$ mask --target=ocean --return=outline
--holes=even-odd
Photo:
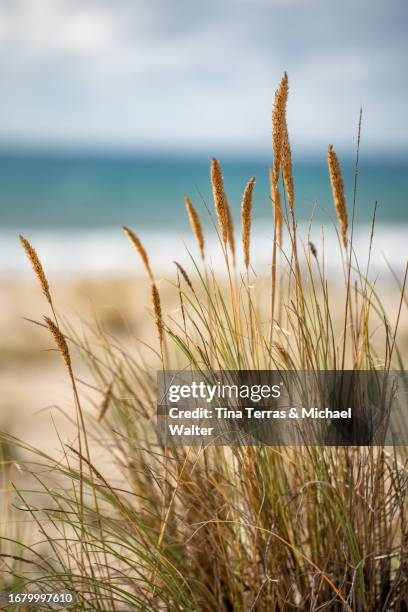
[[[32,152],[28,153],[0,153],[0,237],[3,253],[0,265],[0,275],[26,274],[28,269],[17,240],[19,231],[26,234],[37,248],[50,273],[82,274],[87,273],[126,273],[135,265],[121,231],[121,225],[128,225],[144,239],[157,265],[161,265],[186,252],[185,246],[194,249],[183,202],[183,193],[187,193],[200,212],[208,237],[214,234],[206,207],[212,208],[208,159],[175,156],[166,158],[125,155],[69,154]],[[374,266],[386,268],[386,260],[399,269],[408,255],[408,161],[404,158],[386,159],[362,157],[360,164],[355,219],[356,248],[362,256],[366,255],[374,204],[378,202]],[[235,222],[238,228],[242,191],[250,176],[256,175],[253,210],[254,232],[252,243],[253,258],[263,263],[269,262],[273,228],[268,178],[268,160],[228,158],[222,161],[224,179]],[[307,242],[308,223],[312,214],[315,240],[320,241],[323,226],[326,234],[326,245],[336,238],[331,225],[335,217],[325,159],[294,158],[296,200],[296,214]],[[353,196],[354,161],[342,160],[348,206],[351,212]],[[216,241],[211,237],[207,241],[215,256]]]

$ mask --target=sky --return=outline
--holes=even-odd
[[[354,151],[360,104],[363,108],[363,145],[368,152],[398,153],[407,149],[408,135],[407,105],[408,3],[402,0],[161,0],[0,0],[0,149],[34,147],[127,150],[156,153],[264,155],[270,150],[271,112],[275,90],[285,69],[289,75],[288,122],[292,147],[301,152],[320,154],[330,142],[339,150]]]

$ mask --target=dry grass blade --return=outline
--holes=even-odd
[[[332,145],[329,145],[328,150],[328,165],[335,209],[339,220],[342,240],[344,247],[347,248],[347,233],[348,223],[347,210],[344,192],[344,184],[340,165],[336,154]]]
[[[201,257],[204,261],[205,255],[205,243],[203,234],[202,227],[199,216],[192,203],[188,197],[184,194],[184,200],[189,218],[193,233],[195,237],[199,247]]]
[[[134,232],[127,227],[123,225],[123,230],[133,245],[140,256],[150,279],[153,281],[153,274],[150,265],[147,253],[142,244],[140,240],[134,233]]]
[[[52,309],[53,305],[48,281],[43,268],[40,260],[35,249],[30,243],[27,238],[20,234],[19,238],[22,245],[26,254],[39,281],[44,295]]]
[[[244,259],[245,265],[248,270],[250,261],[250,239],[251,223],[252,201],[253,190],[256,178],[252,177],[247,184],[244,191],[241,209],[242,232],[242,236]]]
[[[226,195],[225,193],[221,167],[218,161],[214,157],[211,161],[211,181],[215,208],[217,215],[222,239],[225,245],[227,244],[229,236],[228,225],[228,205]]]

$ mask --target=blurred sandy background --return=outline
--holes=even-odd
[[[0,353],[0,429],[1,429],[49,451],[58,447],[53,424],[50,417],[51,411],[64,436],[71,429],[56,407],[58,406],[72,415],[74,409],[70,384],[60,356],[56,350],[52,339],[46,330],[23,318],[26,317],[41,322],[44,314],[49,315],[48,307],[36,282],[27,280],[2,282],[0,288],[1,316],[0,321],[1,348]],[[130,344],[129,332],[141,337],[151,336],[152,331],[146,323],[148,299],[148,287],[142,277],[116,280],[89,280],[57,282],[52,283],[55,302],[61,306],[60,312],[80,333],[84,328],[81,322],[97,317],[106,332],[112,334],[126,346]],[[81,361],[75,358],[75,373],[78,378],[93,382]],[[99,401],[98,394],[94,394],[95,402]]]
[[[69,436],[70,427],[57,408],[61,408],[72,415],[74,408],[69,381],[60,356],[56,351],[48,331],[24,320],[24,316],[41,322],[43,314],[48,314],[48,307],[35,281],[9,281],[0,284],[1,317],[0,322],[1,350],[0,355],[0,429],[7,431],[45,450],[54,452],[59,447],[50,413],[64,436]],[[141,339],[152,345],[156,345],[155,330],[149,313],[150,303],[149,287],[144,277],[135,275],[120,279],[54,280],[51,284],[58,312],[72,324],[79,333],[87,333],[82,321],[92,321],[96,318],[106,333],[113,335],[124,348],[135,353],[135,338]],[[384,304],[391,322],[395,322],[399,303],[398,291],[390,285],[383,287]],[[162,279],[159,285],[167,312],[177,313],[178,305],[171,284]],[[408,309],[404,308],[401,315],[399,341],[403,357],[408,358]],[[338,288],[332,293],[333,317],[340,334],[343,310]],[[74,358],[76,378],[92,383],[92,379],[81,361]],[[84,394],[94,399],[97,405],[100,401],[100,395],[80,385]],[[95,409],[87,402],[91,414],[95,415]],[[383,348],[379,345],[379,358],[383,353]]]

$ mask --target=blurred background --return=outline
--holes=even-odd
[[[307,220],[315,204],[333,214],[325,158],[328,143],[333,144],[343,164],[348,196],[351,201],[358,117],[363,106],[363,124],[357,222],[370,224],[374,202],[378,200],[378,220],[391,231],[400,248],[406,247],[401,226],[407,222],[407,102],[408,4],[403,0],[383,1],[267,0],[209,0],[204,3],[187,0],[120,0],[114,3],[106,0],[0,0],[0,71],[2,86],[0,101],[0,223],[3,254],[0,265],[2,276],[21,274],[28,270],[15,239],[18,231],[26,232],[40,243],[49,272],[116,273],[132,265],[124,248],[119,226],[129,223],[151,243],[158,235],[156,255],[159,262],[167,254],[171,237],[189,231],[181,196],[185,191],[195,203],[210,199],[208,176],[210,156],[221,159],[232,207],[238,217],[242,189],[250,176],[257,175],[254,215],[261,229],[260,239],[271,240],[271,207],[267,177],[271,156],[271,114],[274,92],[285,69],[290,79],[288,119],[294,158],[298,217]],[[378,236],[382,249],[386,247],[389,234]],[[330,218],[319,213],[325,223]]]
[[[363,260],[367,253],[374,202],[378,201],[373,270],[389,278],[386,260],[400,274],[407,255],[408,204],[407,109],[408,6],[405,0],[344,0],[332,3],[325,0],[119,0],[0,0],[0,237],[1,351],[3,400],[9,409],[27,404],[39,408],[58,399],[43,381],[39,354],[50,368],[49,353],[38,352],[50,346],[48,340],[19,318],[24,315],[37,318],[45,309],[18,241],[19,231],[27,235],[37,250],[55,287],[79,312],[90,300],[102,305],[111,325],[121,326],[113,302],[127,310],[137,331],[143,328],[140,292],[117,280],[140,272],[139,263],[120,230],[127,223],[142,237],[157,269],[185,256],[183,241],[193,247],[181,194],[188,193],[209,228],[204,202],[210,202],[209,161],[213,155],[221,160],[230,202],[238,222],[241,193],[249,177],[256,175],[253,259],[268,267],[273,231],[267,169],[271,162],[271,115],[274,93],[285,69],[289,75],[288,123],[294,159],[297,216],[306,225],[313,210],[321,226],[330,223],[333,212],[326,162],[327,145],[333,143],[343,166],[349,207],[352,201],[353,173],[359,113],[363,107],[361,158],[356,215],[356,249]],[[328,229],[327,266],[339,253],[329,246],[334,237]]]

